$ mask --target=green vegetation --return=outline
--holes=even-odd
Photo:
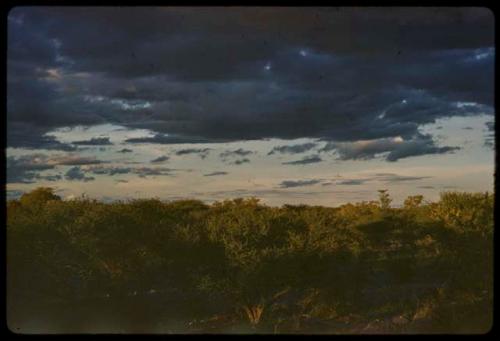
[[[270,207],[260,204],[257,199],[235,199],[208,205],[196,200],[165,202],[154,199],[111,203],[107,204],[86,198],[63,201],[48,188],[41,188],[7,203],[7,283],[8,325],[15,332],[31,332],[222,333],[482,333],[488,331],[492,323],[493,281],[493,194],[445,192],[436,203],[425,202],[422,196],[409,197],[401,208],[390,208],[391,200],[387,191],[380,191],[380,201],[348,204],[339,207],[297,206]]]

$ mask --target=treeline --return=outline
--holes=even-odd
[[[82,332],[135,333],[239,333],[484,333],[492,325],[493,279],[493,195],[489,193],[444,192],[438,202],[425,202],[422,196],[409,196],[401,208],[390,208],[391,199],[386,191],[380,191],[380,200],[343,205],[335,208],[303,205],[297,206],[268,207],[259,203],[258,199],[234,199],[208,205],[196,200],[165,202],[156,199],[109,203],[83,198],[63,202],[50,188],[40,188],[7,203],[7,314],[9,327],[15,332],[78,333]]]

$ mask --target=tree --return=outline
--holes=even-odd
[[[387,192],[387,190],[383,189],[385,190],[378,190],[379,194],[380,207],[384,210],[386,210],[390,208],[390,204],[392,201],[392,200]]]
[[[37,208],[51,200],[61,200],[61,197],[54,194],[54,189],[49,187],[40,187],[30,192],[23,194],[20,199],[21,206],[30,207],[37,207]]]
[[[421,195],[416,195],[414,196],[408,196],[406,200],[405,198],[404,204],[404,208],[406,209],[410,209],[415,208],[420,206],[423,200],[423,196]]]

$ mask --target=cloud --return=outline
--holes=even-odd
[[[134,168],[126,167],[118,167],[120,166],[114,167],[93,166],[85,169],[86,172],[90,172],[97,175],[107,175],[112,176],[118,174],[127,174],[132,172]]]
[[[36,154],[32,155],[21,156],[17,158],[13,157],[7,157],[6,161],[7,179],[7,183],[32,183],[37,177],[38,172],[46,170],[53,169],[55,165],[51,165],[46,162],[46,157],[42,154]]]
[[[494,132],[495,128],[495,124],[494,121],[489,121],[491,122],[486,122],[487,131],[490,132],[485,136],[484,145],[487,147],[493,149],[495,148],[495,136]]]
[[[32,183],[36,180],[56,181],[62,178],[58,175],[39,175],[40,172],[53,169],[57,166],[69,166],[92,165],[106,163],[104,161],[89,157],[83,157],[75,154],[67,155],[62,155],[48,156],[44,154],[37,153],[35,154],[25,155],[18,157],[7,157],[7,183]]]
[[[43,176],[38,174],[35,178],[38,180],[54,181],[58,181],[62,179],[62,176],[58,174],[52,175],[47,175]]]
[[[279,186],[281,187],[279,188],[287,188],[300,187],[314,185],[322,182],[322,180],[316,179],[312,179],[308,180],[286,180],[281,182]]]
[[[240,148],[236,150],[228,150],[219,154],[219,156],[223,159],[230,157],[246,156],[254,153],[254,152],[249,150],[245,150],[241,148]]]
[[[154,159],[149,162],[153,163],[161,163],[169,160],[169,157],[167,156],[161,156],[159,157]]]
[[[407,181],[417,181],[419,180],[431,178],[431,176],[409,176],[399,175],[392,173],[377,173],[376,175],[375,173],[375,178],[379,180],[391,183]]]
[[[233,162],[233,164],[238,165],[240,165],[244,163],[250,163],[250,160],[246,158],[242,159],[240,159]]]
[[[207,173],[209,174],[204,174],[204,176],[217,176],[226,175],[229,173],[222,171],[216,171],[218,172]]]
[[[54,136],[46,135],[44,130],[35,128],[28,124],[18,123],[7,123],[7,146],[18,148],[33,149],[40,149],[62,151],[74,151],[78,148],[70,144],[59,142]]]
[[[337,180],[334,182],[338,185],[356,185],[354,186],[365,184],[366,182],[377,181],[381,181],[387,183],[397,183],[409,181],[409,182],[413,181],[417,181],[425,179],[431,178],[431,176],[412,176],[400,175],[393,173],[377,173],[371,176],[363,178],[356,178]]]
[[[292,139],[306,137],[337,143],[387,139],[400,135],[405,141],[414,140],[420,126],[446,117],[494,114],[494,17],[487,8],[393,8],[389,10],[370,8],[251,8],[208,9],[204,8],[88,8],[83,10],[67,8],[18,7],[9,12],[7,58],[7,119],[9,147],[61,149],[70,147],[44,135],[58,127],[114,123],[131,128],[147,128],[155,133],[154,137],[130,138],[127,143],[199,143],[253,140],[267,138]],[[414,155],[450,152],[452,147],[436,147],[431,142],[414,141],[387,158],[388,162]]]
[[[179,144],[200,143],[206,143],[215,142],[208,139],[185,136],[174,136],[161,134],[157,134],[151,137],[147,137],[129,138],[124,141],[127,143],[143,143],[166,144]]]
[[[267,154],[270,155],[280,152],[278,153],[285,154],[295,154],[300,153],[311,150],[312,149],[316,147],[318,145],[315,143],[306,143],[302,144],[291,145],[279,146],[275,147]]]
[[[288,165],[302,165],[321,162],[324,161],[317,155],[311,155],[313,156],[308,156],[304,157],[300,160],[292,161],[288,162],[284,162],[281,164]]]
[[[339,185],[360,185],[369,180],[367,179],[345,179],[347,180],[342,180],[337,182],[336,184]]]
[[[333,150],[337,152],[340,160],[365,160],[372,159],[381,154],[387,153],[385,157],[386,161],[394,162],[400,159],[415,156],[430,154],[441,154],[453,152],[460,149],[460,147],[452,146],[437,147],[429,135],[424,135],[420,134],[415,137],[408,140],[406,140],[401,137],[357,141],[355,142],[329,142],[319,151],[322,152]]]
[[[171,172],[172,170],[168,168],[158,167],[159,168],[140,167],[132,169],[132,172],[143,178],[149,176],[171,176],[172,174]]]
[[[77,145],[86,145],[90,146],[105,145],[112,145],[112,144],[109,137],[101,137],[103,138],[95,137],[97,138],[92,138],[89,140],[73,141],[72,144]]]
[[[66,180],[75,181],[81,181],[86,182],[95,180],[95,178],[93,177],[89,177],[85,176],[84,172],[81,171],[80,167],[75,166],[75,167],[70,168],[65,174],[65,178]]]
[[[153,167],[155,168],[147,167],[131,167],[113,166],[109,167],[97,166],[92,166],[85,169],[83,171],[98,175],[108,175],[110,176],[128,174],[135,174],[142,178],[150,176],[171,176],[174,169],[167,168],[163,167]]]
[[[68,155],[64,156],[57,156],[46,159],[48,163],[56,165],[71,165],[69,166],[78,165],[91,165],[98,164],[107,163],[107,161],[100,160],[93,157],[85,157],[77,155]]]
[[[19,190],[6,190],[6,196],[7,200],[16,200],[20,198],[24,193],[23,191]]]
[[[198,149],[196,148],[187,148],[189,149],[184,149],[176,151],[175,154],[179,156],[182,155],[194,154],[198,154],[202,159],[206,158],[208,154],[211,149],[209,148]]]
[[[485,124],[487,128],[488,131],[493,132],[494,132],[495,126],[495,122],[493,121],[489,121],[491,122],[486,122]]]

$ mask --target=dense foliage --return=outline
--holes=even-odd
[[[493,194],[445,192],[439,202],[429,203],[419,196],[408,197],[402,208],[391,208],[389,193],[380,190],[380,201],[343,205],[339,207],[297,206],[270,207],[260,204],[257,199],[235,199],[208,205],[196,200],[165,202],[156,199],[106,203],[85,198],[63,201],[48,188],[40,188],[7,203],[7,273],[8,325],[15,332],[114,332],[165,333],[220,332],[309,333],[483,333],[490,328],[492,322],[493,278]]]

